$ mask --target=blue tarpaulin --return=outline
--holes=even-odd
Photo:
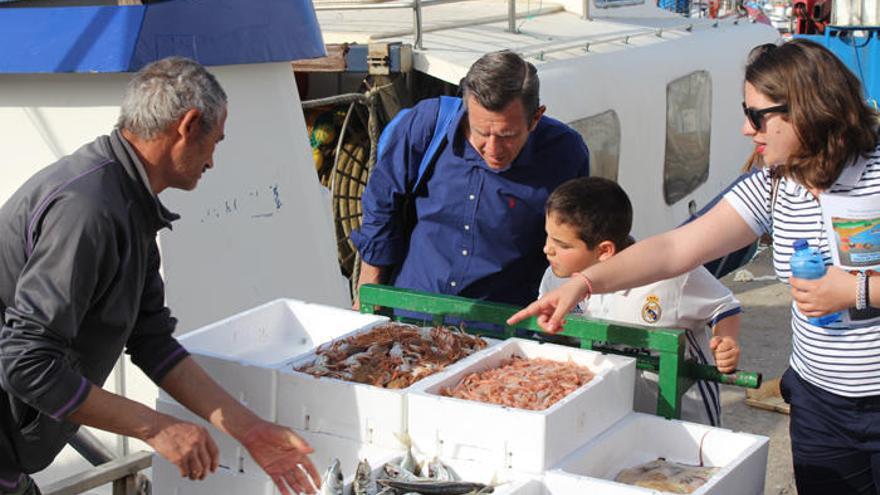
[[[154,60],[173,55],[190,57],[207,66],[289,61],[324,56],[324,45],[311,0],[171,0],[166,2],[132,6],[99,6],[1,9],[0,14],[0,73],[107,72],[131,72]]]
[[[827,26],[823,35],[796,35],[796,37],[809,39],[823,45],[834,53],[859,79],[862,84],[865,97],[872,105],[876,109],[880,100],[880,27],[874,26]]]

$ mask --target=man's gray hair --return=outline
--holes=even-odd
[[[152,139],[164,131],[191,109],[197,109],[200,114],[199,124],[201,132],[208,133],[220,122],[220,117],[227,104],[227,96],[215,77],[200,64],[190,59],[182,57],[169,57],[148,64],[136,73],[126,88],[117,125],[121,129],[125,129],[144,139]]]
[[[539,81],[536,68],[516,53],[509,50],[487,53],[472,65],[462,82],[462,87],[465,103],[468,96],[473,96],[480,105],[490,111],[497,112],[502,110],[517,98],[521,100],[528,120],[535,115],[539,106]]]

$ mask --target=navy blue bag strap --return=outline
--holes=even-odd
[[[434,162],[436,154],[445,143],[448,129],[460,109],[462,102],[461,98],[445,96],[440,96],[438,113],[432,137],[419,165],[417,176],[412,188],[411,193],[418,189],[426,174]],[[382,153],[393,130],[402,118],[413,109],[407,108],[399,111],[391,121],[386,125],[381,134],[377,144],[378,154]]]
[[[421,184],[426,174],[435,161],[435,156],[440,149],[446,142],[448,129],[460,109],[462,102],[461,98],[455,97],[441,96],[437,119],[435,125],[434,132],[430,143],[423,156],[419,166],[417,178],[414,184],[412,191],[416,191]]]

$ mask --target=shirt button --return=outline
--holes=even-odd
[[[469,196],[469,200],[473,200],[475,199],[475,195],[471,194]]]
[[[468,230],[470,229],[470,225],[464,225],[464,230]]]
[[[467,256],[468,255],[468,251],[466,250],[462,250],[462,254],[463,256]]]
[[[455,281],[451,281],[450,284],[452,287],[456,287],[457,283]]]

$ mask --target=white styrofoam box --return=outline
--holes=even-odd
[[[215,495],[219,494],[240,495],[274,495],[278,493],[269,477],[264,475],[260,476],[253,476],[225,468],[219,468],[216,472],[209,475],[203,480],[194,481],[180,476],[178,468],[158,455],[154,455],[152,467],[152,489],[153,493],[164,495]]]
[[[316,468],[322,473],[331,463],[334,458],[340,459],[343,474],[349,479],[353,477],[359,459],[366,458],[372,463],[384,463],[401,455],[401,451],[380,448],[374,445],[362,444],[346,438],[305,431],[296,431],[315,451],[309,456]],[[240,474],[255,478],[265,476],[264,472],[241,445],[231,437],[218,430],[212,425],[177,403],[159,399],[156,406],[157,411],[197,424],[206,428],[217,445],[220,453],[221,472]],[[160,490],[156,493],[166,493]]]
[[[563,495],[597,493],[603,495],[644,495],[648,493],[655,493],[642,489],[596,479],[571,476],[545,476],[540,479],[534,479],[516,486],[510,491],[506,493],[510,495]]]
[[[299,358],[278,371],[278,396],[279,404],[277,422],[297,429],[335,435],[391,449],[400,449],[404,447],[402,441],[407,431],[407,394],[418,382],[405,389],[390,389],[332,378],[315,376],[295,371],[296,367],[312,362],[315,358],[314,351]],[[422,381],[451,372],[470,362],[479,351],[422,380]],[[373,327],[365,327],[340,337],[346,338],[369,330]]]
[[[185,342],[188,350],[193,353],[237,361],[255,366],[274,368],[334,338],[371,324],[388,321],[388,317],[360,313],[352,310],[289,299],[278,299],[198,329],[183,336],[180,342]]]
[[[194,423],[207,429],[218,447],[220,456],[219,465],[228,471],[243,474],[244,470],[245,458],[248,463],[248,471],[254,470],[256,465],[250,458],[244,448],[236,441],[229,436],[213,427],[210,423],[204,420],[178,403],[159,398],[156,402],[156,411],[186,421]]]
[[[220,450],[220,469],[202,481],[192,481],[181,477],[177,469],[158,455],[154,455],[154,472],[153,479],[154,493],[175,495],[196,494],[218,494],[231,495],[278,494],[271,479],[264,473],[243,447],[230,437],[178,404],[159,399],[156,404],[158,411],[198,424],[208,430]],[[339,459],[345,481],[350,484],[353,479],[358,462],[366,458],[372,466],[380,466],[402,455],[403,451],[383,449],[372,445],[362,444],[349,439],[314,432],[296,431],[315,451],[308,457],[322,475],[335,459]]]
[[[514,338],[470,356],[468,363],[435,378],[429,378],[413,387],[408,399],[408,428],[414,447],[444,459],[460,459],[478,461],[490,466],[540,473],[616,422],[632,409],[635,359],[575,348]],[[441,396],[441,389],[455,387],[466,375],[497,367],[514,355],[529,358],[544,358],[587,366],[596,375],[590,382],[545,410],[531,411]]]
[[[319,345],[341,335],[366,327],[387,322],[388,317],[359,313],[351,310],[288,299],[278,299],[211,324],[182,336],[180,342],[206,371],[231,394],[263,417],[276,420],[277,397],[276,370]],[[164,400],[172,400],[164,392],[159,395]]]
[[[362,459],[367,459],[371,466],[382,466],[393,459],[401,456],[402,450],[393,450],[356,442],[352,440],[331,435],[302,431],[297,431],[297,433],[314,448],[314,452],[309,456],[319,472],[323,475],[334,459],[339,459],[342,472],[346,483],[350,483],[354,477],[358,463]]]
[[[609,486],[625,487],[635,494],[656,493],[651,490],[621,484],[613,481],[622,469],[633,467],[662,457],[669,461],[699,466],[701,454],[704,465],[721,468],[709,481],[692,494],[697,495],[763,495],[769,442],[766,437],[743,433],[639,413],[632,413],[611,428],[566,458],[558,467],[545,475],[545,481],[568,477],[577,477],[585,488],[591,488],[600,493],[610,493]]]

